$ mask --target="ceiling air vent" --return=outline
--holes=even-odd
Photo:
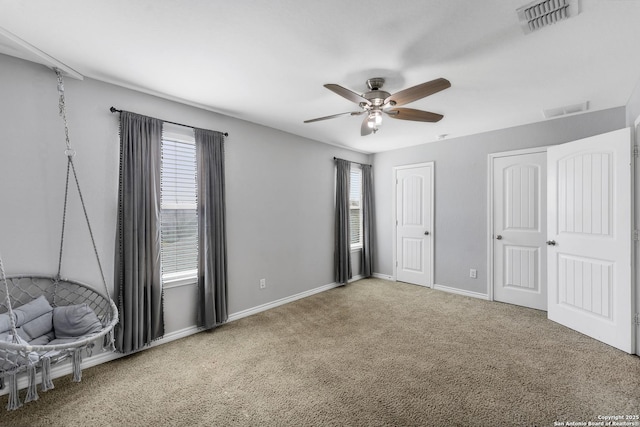
[[[518,17],[522,28],[525,34],[529,33],[555,23],[559,21],[578,14],[578,0],[538,0],[530,3],[517,9]]]
[[[577,104],[569,105],[561,107],[546,109],[543,110],[544,117],[548,119],[561,116],[587,111],[589,107],[587,100],[585,102]]]

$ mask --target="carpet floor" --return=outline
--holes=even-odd
[[[55,380],[55,390],[40,394],[40,399],[15,411],[0,413],[0,425],[7,426],[553,426],[605,421],[604,417],[628,415],[631,424],[640,413],[640,358],[620,351],[547,320],[545,312],[451,294],[422,287],[376,279],[366,279],[223,325],[214,331],[201,333],[85,370],[81,384],[70,383],[70,376]],[[0,397],[0,408],[6,407],[7,395]]]

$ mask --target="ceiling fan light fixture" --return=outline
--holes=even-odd
[[[382,124],[382,114],[381,112],[376,110],[371,112],[368,118],[368,126],[371,128],[376,128]]]

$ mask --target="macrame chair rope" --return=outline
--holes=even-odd
[[[55,68],[58,82],[59,102],[59,113],[64,123],[67,165],[58,268],[56,276],[45,276],[27,275],[7,277],[0,256],[0,292],[4,293],[4,305],[0,297],[0,306],[5,305],[9,320],[10,339],[0,341],[0,389],[8,383],[9,389],[8,410],[13,410],[22,406],[19,396],[17,376],[26,371],[28,383],[25,403],[38,399],[36,384],[37,380],[37,369],[41,370],[41,390],[46,391],[54,388],[51,378],[51,365],[70,357],[72,363],[73,381],[81,381],[82,351],[90,357],[96,342],[102,338],[104,349],[114,350],[114,340],[113,329],[118,321],[118,310],[112,299],[107,285],[73,159],[75,153],[70,144],[63,79],[61,71]],[[49,345],[31,345],[20,339],[12,304],[12,298],[24,305],[28,300],[33,300],[43,294],[54,307],[85,303],[93,309],[102,324],[101,330],[68,343]],[[85,284],[62,278],[62,269],[70,176],[72,172],[79,196],[104,289],[104,294]]]
[[[9,317],[10,324],[10,328],[12,332],[12,343],[19,344],[17,330],[15,321],[15,317],[13,311],[10,298],[10,292],[2,259],[0,256],[0,280],[2,280],[5,290],[5,302],[8,310],[7,310]]]
[[[55,69],[58,81],[59,103],[59,113],[63,120],[65,132],[65,142],[67,149],[64,151],[68,158],[63,213],[61,238],[57,276],[60,277],[62,264],[65,226],[69,183],[69,176],[70,170],[72,171],[78,193],[94,251],[98,266],[102,282],[106,295],[111,298],[109,289],[106,282],[104,273],[98,252],[89,217],[77,174],[73,160],[76,151],[71,148],[69,135],[68,122],[66,114],[66,103],[64,91],[64,83],[62,73],[59,69]]]

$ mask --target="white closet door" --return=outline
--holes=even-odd
[[[547,310],[546,261],[546,152],[540,152],[496,157],[493,161],[493,221],[494,279],[493,288],[495,300],[542,310]]]
[[[632,353],[631,242],[631,140],[629,128],[608,133],[548,148],[548,318],[626,352]]]
[[[429,164],[424,166],[396,169],[396,254],[397,258],[396,279],[400,281],[425,286],[432,287],[433,255],[432,229],[433,221],[433,165]]]

